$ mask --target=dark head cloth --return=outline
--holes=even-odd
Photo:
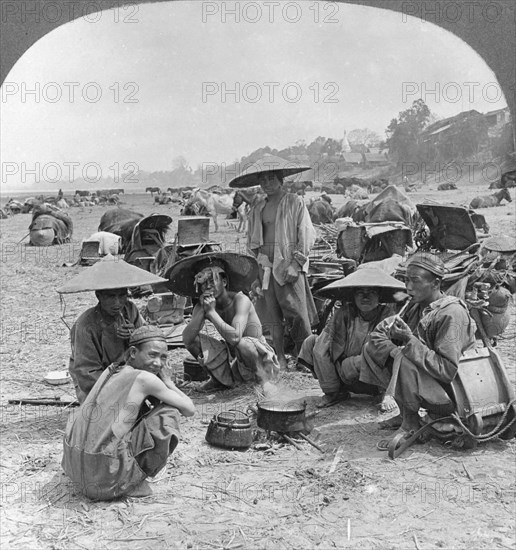
[[[268,154],[261,158],[241,172],[239,175],[232,179],[229,183],[229,188],[246,188],[260,185],[260,176],[264,173],[276,173],[281,179],[310,169],[310,166],[303,166],[295,162],[286,160],[276,156]]]
[[[129,341],[129,346],[134,346],[142,344],[151,341],[157,341],[155,340],[166,342],[165,336],[162,330],[158,327],[150,325],[145,325],[134,330],[131,334]]]
[[[424,269],[435,275],[440,278],[443,278],[446,272],[445,266],[443,262],[437,255],[425,252],[419,252],[410,257],[406,265],[407,269],[410,266],[419,267]]]

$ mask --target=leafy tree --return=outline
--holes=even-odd
[[[326,153],[329,157],[333,157],[342,150],[341,142],[336,140],[332,138],[328,138],[324,144],[321,150],[321,153],[324,154]]]
[[[367,128],[362,129],[356,129],[351,131],[347,136],[348,140],[350,144],[362,144],[368,147],[374,147],[378,146],[381,141],[380,136],[375,132]]]
[[[386,143],[390,153],[396,160],[398,167],[407,162],[419,162],[425,158],[425,149],[422,142],[421,133],[427,125],[431,115],[429,108],[421,98],[412,103],[412,106],[404,111],[400,112],[396,119],[392,119],[386,131],[387,138]]]

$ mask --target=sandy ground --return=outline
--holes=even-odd
[[[69,352],[68,330],[61,320],[61,305],[55,288],[85,268],[61,266],[78,258],[81,239],[96,231],[104,207],[70,209],[75,228],[73,243],[48,249],[24,247],[30,215],[20,215],[0,222],[1,240],[2,311],[0,348],[1,372],[1,488],[0,509],[1,547],[37,549],[116,548],[289,548],[406,548],[420,550],[431,548],[515,548],[516,443],[495,440],[468,451],[447,448],[436,442],[414,446],[394,462],[375,448],[376,441],[390,433],[380,430],[377,423],[382,418],[372,397],[359,396],[316,415],[313,436],[324,449],[324,454],[300,439],[301,450],[276,440],[268,449],[234,452],[210,447],[204,440],[208,423],[216,412],[233,408],[244,410],[258,399],[253,389],[236,389],[214,396],[192,395],[199,411],[193,418],[182,420],[183,438],[162,474],[153,484],[154,496],[96,504],[78,495],[61,471],[62,438],[68,412],[57,408],[8,405],[8,399],[19,397],[74,397],[71,384],[58,387],[45,385],[43,378],[48,371],[66,369]],[[290,371],[283,374],[279,384],[283,395],[306,398],[310,410],[321,393],[316,381],[306,374]],[[483,210],[493,234],[516,235],[513,204]],[[458,203],[468,202],[475,195],[489,193],[484,186],[439,193],[434,186],[410,196],[416,203],[425,198]],[[513,383],[516,379],[516,319],[513,311],[512,321],[498,347]],[[146,214],[158,211],[174,217],[171,240],[176,229],[178,206],[154,207],[150,195],[125,195],[124,206]],[[66,318],[69,324],[95,301],[93,292],[66,297]],[[210,237],[229,246],[241,245],[245,238],[221,220],[220,231]],[[171,364],[180,365],[186,351],[172,351]],[[341,204],[344,198],[334,196],[334,204]]]

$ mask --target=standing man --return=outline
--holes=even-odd
[[[102,373],[110,364],[122,361],[127,348],[131,331],[144,325],[144,321],[134,303],[128,299],[128,288],[165,282],[167,280],[107,255],[104,259],[87,269],[58,289],[58,293],[68,293],[94,291],[98,301],[97,305],[85,311],[73,325],[70,333],[71,351],[69,369],[75,388],[78,400],[81,404]]]
[[[456,407],[445,389],[457,375],[460,358],[464,352],[475,345],[475,325],[465,304],[459,298],[445,295],[441,290],[441,283],[445,273],[444,264],[437,255],[426,253],[416,253],[407,262],[406,289],[413,302],[403,316],[388,317],[372,332],[364,349],[365,365],[362,361],[360,376],[362,382],[375,384],[386,388],[391,377],[391,367],[394,362],[399,362],[399,371],[394,391],[394,396],[400,410],[401,432],[406,436],[420,427],[418,411],[422,407],[437,418],[449,415]],[[388,450],[390,439],[385,439],[378,443],[379,450]]]
[[[130,337],[125,364],[114,363],[104,370],[80,408],[70,416],[65,433],[62,465],[65,472],[84,495],[96,500],[108,500],[123,496],[148,496],[152,491],[146,480],[147,476],[154,477],[166,464],[168,456],[173,452],[180,440],[178,412],[187,417],[196,413],[191,399],[178,389],[164,370],[168,354],[165,336],[158,327],[144,326],[134,330]],[[145,402],[147,398],[154,398],[154,405],[151,409]]]
[[[275,348],[281,368],[286,368],[287,364],[284,342],[284,329],[285,323],[289,328],[291,337],[294,342],[296,355],[300,352],[302,343],[311,333],[311,327],[317,320],[317,313],[306,275],[308,271],[308,255],[315,242],[316,234],[302,197],[288,192],[283,188],[283,178],[310,169],[271,155],[268,155],[259,160],[229,183],[229,187],[244,188],[259,185],[266,195],[255,204],[249,215],[248,236],[248,247],[257,259],[260,269],[260,280],[266,307],[267,319]]]
[[[258,269],[256,261],[253,256],[231,253],[208,253],[189,257],[175,263],[167,275],[173,292],[198,300],[194,307],[191,319],[183,332],[183,342],[190,353],[209,371],[210,379],[198,389],[205,392],[226,389],[240,383],[265,382],[275,378],[279,371],[279,365],[274,351],[267,343],[262,333],[262,326],[251,300],[241,291],[248,290],[257,276]],[[212,335],[207,332],[207,320],[213,327]]]

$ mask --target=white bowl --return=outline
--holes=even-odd
[[[65,384],[71,381],[70,375],[68,371],[52,371],[47,373],[43,380],[48,383],[54,385],[58,385]]]

